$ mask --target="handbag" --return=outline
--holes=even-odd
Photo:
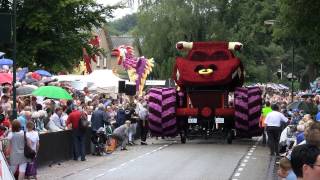
[[[27,142],[26,134],[24,131],[24,143],[25,141],[24,148],[24,156],[29,159],[34,159],[36,155],[36,152],[29,146]]]
[[[26,172],[25,171],[25,176],[28,177],[36,176],[37,174],[37,166],[35,158],[34,160],[33,158],[32,162],[27,163]]]

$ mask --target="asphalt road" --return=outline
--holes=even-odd
[[[39,179],[69,179],[86,180],[91,179],[132,180],[196,180],[244,180],[271,179],[267,177],[269,166],[270,158],[266,147],[258,146],[255,140],[236,140],[230,145],[221,140],[214,139],[204,140],[192,140],[187,142],[187,144],[180,144],[178,137],[177,139],[161,140],[149,140],[149,146],[143,146],[137,145],[129,147],[129,151],[117,151],[110,155],[102,157],[97,157],[89,156],[87,162],[82,162],[68,161],[59,166],[40,168],[39,173]]]

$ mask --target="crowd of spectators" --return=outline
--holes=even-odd
[[[318,95],[300,93],[299,95],[295,95],[293,101],[294,102],[302,104],[295,106],[289,105],[291,102],[291,95],[287,93],[279,94],[280,93],[265,94],[265,105],[262,112],[261,125],[263,124],[267,133],[268,145],[270,149],[270,155],[274,156],[279,159],[278,164],[279,162],[278,176],[284,179],[289,180],[302,179],[307,180],[320,179],[320,119],[320,108],[319,104],[320,96]]]
[[[12,86],[9,84],[2,84],[0,91],[0,135],[2,146],[6,146],[6,155],[9,160],[12,173],[18,172],[19,179],[23,179],[25,175],[36,176],[36,171],[31,174],[27,174],[26,171],[30,171],[26,165],[33,164],[32,171],[36,168],[35,159],[26,159],[23,155],[24,142],[27,142],[36,153],[40,147],[38,134],[71,130],[73,134],[74,160],[78,160],[78,156],[85,162],[84,141],[84,137],[77,126],[81,118],[77,113],[83,113],[91,125],[92,137],[96,134],[99,128],[109,128],[109,134],[121,141],[122,141],[122,150],[126,150],[126,144],[133,145],[137,127],[140,123],[143,137],[141,144],[146,145],[146,113],[147,109],[145,96],[139,97],[130,97],[123,94],[119,94],[115,97],[109,94],[94,92],[89,92],[87,87],[80,91],[74,89],[69,86],[55,82],[47,84],[38,84],[39,86],[48,85],[60,86],[66,89],[72,96],[73,100],[51,99],[42,97],[26,96],[18,96],[16,105],[17,109],[17,119],[12,119],[13,111]],[[145,120],[139,122],[141,116]],[[9,140],[8,144],[3,140]],[[120,130],[125,127],[123,132]],[[113,129],[116,132],[112,133]]]

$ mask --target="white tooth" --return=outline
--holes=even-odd
[[[177,70],[176,75],[178,81],[180,77],[180,75],[179,70]]]
[[[238,71],[238,75],[240,79],[241,76],[241,68],[239,67],[237,71]]]

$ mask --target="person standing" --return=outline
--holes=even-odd
[[[26,126],[27,128],[26,137],[28,145],[30,146],[33,151],[37,154],[39,149],[40,144],[39,143],[39,137],[38,132],[34,130],[35,125],[34,124],[32,121],[28,121]],[[25,176],[29,178],[32,177],[35,179],[37,179],[37,171],[36,158],[32,159],[32,162],[28,163],[26,172]]]
[[[81,114],[81,113],[83,113],[78,110],[74,109],[69,115],[67,121],[67,126],[72,129],[73,147],[74,154],[73,152],[74,158],[73,158],[76,162],[78,159],[80,155],[81,157],[81,161],[85,161],[85,132],[80,130],[79,125]]]
[[[9,143],[10,142],[9,146],[10,152],[10,160],[9,158],[10,165],[10,169],[13,175],[17,170],[18,172],[18,180],[23,180],[25,175],[28,160],[24,155],[24,149],[25,143],[24,132],[25,131],[21,130],[21,125],[19,120],[14,120],[12,123],[12,130],[13,131],[8,134]]]
[[[146,140],[148,131],[147,116],[148,115],[147,104],[145,101],[140,108],[139,112],[138,112],[139,117],[139,121],[141,140],[141,145],[147,145]]]
[[[263,127],[263,133],[262,136],[263,134],[262,138],[263,136],[262,144],[265,145],[266,143],[266,130],[265,119],[267,115],[271,112],[272,112],[271,105],[269,101],[266,101],[265,106],[262,110],[262,113],[260,119],[259,125],[262,129]]]
[[[268,136],[268,143],[270,150],[270,155],[279,155],[279,143],[281,131],[281,124],[282,122],[286,123],[288,122],[288,118],[286,118],[283,114],[279,112],[279,106],[276,104],[272,105],[272,110],[266,117],[265,121],[267,134]]]
[[[95,134],[99,128],[104,127],[104,126],[109,124],[108,120],[109,118],[108,114],[105,111],[104,105],[103,104],[99,104],[98,107],[99,108],[95,111],[93,113],[91,117],[91,125],[93,133]]]

